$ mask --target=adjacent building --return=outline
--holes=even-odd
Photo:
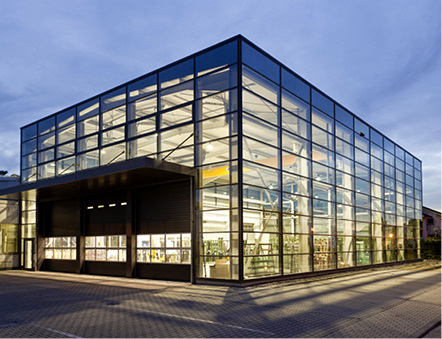
[[[290,278],[305,274],[419,259],[422,228],[422,166],[421,161],[242,36],[237,36],[32,123],[21,129],[21,184],[0,191],[0,198],[20,201],[21,214],[18,249],[21,267],[29,269],[204,282],[215,281],[234,284],[246,284],[266,280]]]
[[[441,213],[438,211],[431,209],[427,207],[423,206],[423,240],[425,240],[429,237],[440,237],[441,235]]]

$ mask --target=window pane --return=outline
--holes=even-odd
[[[71,124],[75,122],[75,117],[76,109],[74,108],[69,109],[69,110],[59,113],[56,117],[58,128]]]
[[[334,133],[334,123],[333,119],[332,119],[326,115],[316,110],[312,110],[312,123],[330,133]]]
[[[279,84],[279,66],[274,62],[258,51],[247,43],[243,42],[242,45],[242,54],[243,62],[247,65],[251,67],[259,72],[271,80]]]
[[[278,129],[260,120],[254,118],[245,114],[243,117],[243,133],[248,136],[250,136],[263,141],[272,145],[278,145]]]
[[[78,137],[80,137],[88,135],[99,131],[99,118],[98,116],[94,116],[90,118],[77,123],[77,131]]]
[[[98,114],[99,108],[99,104],[98,97],[78,106],[77,108],[78,120],[82,120],[87,118]]]
[[[161,110],[165,110],[172,107],[183,104],[190,101],[194,100],[193,80],[188,82],[184,83],[162,91],[160,98],[160,106]]]
[[[246,137],[243,137],[243,158],[252,161],[272,167],[278,168],[278,149],[274,147],[268,145]]]
[[[68,174],[73,173],[76,171],[77,167],[75,160],[75,157],[70,157],[72,158],[68,158],[61,160],[57,161],[57,175],[64,175]]]
[[[39,135],[41,135],[55,130],[55,116],[51,116],[53,117],[50,117],[38,122],[38,131]]]
[[[231,67],[215,72],[197,79],[196,84],[196,97],[198,98],[207,96],[237,86],[237,69],[236,65]]]
[[[303,119],[310,120],[310,105],[309,105],[291,94],[283,90],[282,93],[282,101],[281,103],[283,108],[303,118]]]
[[[23,155],[28,154],[37,150],[37,141],[38,140],[35,139],[22,143],[22,153]]]
[[[102,134],[102,144],[103,146],[112,143],[124,140],[125,136],[125,127],[123,126],[121,127],[116,128],[109,130],[103,131]]]
[[[333,117],[334,115],[334,105],[332,101],[314,89],[312,89],[312,104],[323,112]]]
[[[126,87],[122,87],[120,88],[115,90],[109,93],[102,96],[101,99],[101,111],[103,112],[117,107],[125,104],[126,102]]]
[[[102,113],[102,128],[105,129],[111,128],[118,125],[122,124],[126,122],[126,106],[124,105],[106,112]]]
[[[153,134],[146,136],[133,140],[128,143],[129,154],[129,158],[134,158],[136,157],[149,155],[157,152],[157,134]]]
[[[336,119],[348,127],[352,129],[353,129],[354,124],[353,123],[353,117],[349,112],[337,105],[335,105],[335,107]]]
[[[203,142],[228,136],[236,134],[237,128],[237,115],[238,114],[234,113],[205,120],[197,124],[197,129],[200,131],[199,138]]]
[[[98,135],[94,135],[89,137],[78,140],[77,143],[78,152],[84,151],[98,147]]]
[[[45,149],[49,147],[51,147],[55,145],[55,134],[56,133],[52,132],[39,137],[38,138],[38,149],[40,150]]]
[[[310,102],[310,86],[283,68],[282,69],[282,86],[294,94],[305,100],[305,101]]]
[[[133,120],[147,116],[156,113],[157,109],[157,95],[153,95],[136,101],[129,104],[128,107],[128,118],[129,120]]]
[[[138,136],[155,131],[156,127],[156,121],[155,116],[151,116],[151,117],[146,118],[135,122],[128,125],[128,134],[129,138]]]
[[[101,165],[105,165],[113,163],[124,160],[126,159],[125,150],[126,147],[124,142],[119,144],[108,147],[102,149],[100,153],[101,159],[100,158],[100,163]]]
[[[208,118],[216,116],[237,110],[237,90],[235,89],[215,94],[211,96],[201,99],[196,102],[196,119],[199,120]]]
[[[150,95],[155,92],[156,92],[157,88],[156,80],[157,76],[156,74],[149,76],[141,79],[133,83],[128,85],[129,100],[131,101]]]
[[[310,143],[307,141],[303,139],[291,134],[284,131],[282,133],[282,143],[281,148],[295,154],[310,158]]]
[[[160,115],[160,121],[161,123],[160,128],[165,128],[187,122],[192,120],[192,105],[188,105],[168,112]]]
[[[344,126],[336,122],[336,128],[335,135],[340,138],[351,144],[353,144],[353,132]]]
[[[33,124],[33,125],[26,127],[22,128],[21,133],[22,141],[24,141],[28,140],[37,136],[37,124]]]
[[[307,122],[299,118],[293,114],[283,109],[281,118],[282,120],[281,125],[282,123],[282,127],[290,132],[298,135],[308,139],[310,138],[310,124]]]
[[[252,114],[264,120],[272,123],[277,125],[278,121],[278,107],[264,99],[257,96],[243,89],[243,110],[248,113]]]
[[[159,73],[159,81],[161,85],[161,89],[181,83],[182,83],[193,78],[193,59],[189,59],[167,69]]]
[[[196,57],[196,71],[199,76],[215,70],[233,63],[237,62],[237,40],[205,53],[201,55]]]
[[[334,139],[332,135],[314,126],[312,128],[312,141],[322,146],[329,148],[331,150],[335,149],[334,148]]]
[[[279,90],[278,86],[246,67],[243,66],[243,76],[242,83],[243,87],[261,96],[274,103],[278,104],[278,94]]]
[[[74,125],[72,125],[65,128],[61,129],[58,130],[57,141],[58,144],[62,144],[62,143],[70,141],[75,139],[76,135],[76,126]]]

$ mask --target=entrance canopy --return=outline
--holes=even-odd
[[[183,180],[192,176],[196,177],[197,173],[197,169],[155,159],[145,157],[127,160],[123,162],[81,171],[71,174],[31,183],[22,184],[4,189],[0,191],[0,199],[13,200],[36,200],[43,201],[96,193],[143,186],[153,184]]]

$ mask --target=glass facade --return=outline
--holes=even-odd
[[[420,257],[422,202],[422,164],[419,160],[242,37],[238,36],[61,112],[22,128],[21,167],[22,183],[34,182],[144,156],[197,168],[199,173],[195,189],[194,220],[192,261],[197,279],[246,280],[415,259]],[[168,248],[166,239],[160,247],[153,245],[153,235],[138,235],[137,255],[139,262],[190,262],[190,245],[181,244]],[[118,256],[98,255],[99,247],[96,242],[86,249],[86,260],[113,260]],[[165,231],[163,238],[173,236]]]

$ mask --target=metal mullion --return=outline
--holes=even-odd
[[[311,158],[310,160],[310,169],[309,173],[310,181],[310,212],[311,210],[310,217],[311,222],[309,231],[310,237],[310,244],[311,244],[310,248],[311,268],[311,272],[315,272],[314,265],[314,224],[313,213],[314,215],[313,208],[313,175],[312,177],[313,169],[313,162]],[[310,115],[310,122],[309,126],[310,130],[310,154],[312,154],[312,131],[313,125],[311,121],[312,111],[312,103],[311,105],[312,97],[312,88],[310,85],[310,101],[309,105]]]
[[[242,147],[243,141],[243,129],[242,122],[243,124],[242,95],[242,46],[243,40],[241,36],[237,40],[237,62],[238,66],[237,69],[238,75],[237,84],[237,108],[238,138],[237,142],[238,146],[238,159],[237,161],[238,165],[237,169],[238,181],[238,251],[239,264],[238,271],[238,278],[240,283],[244,283],[244,256],[243,245],[244,241],[243,232],[243,151]]]

